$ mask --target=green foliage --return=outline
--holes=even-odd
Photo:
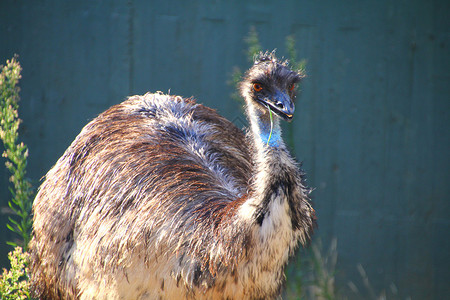
[[[295,39],[293,35],[286,37],[286,47],[288,55],[290,66],[291,64],[292,69],[297,70],[301,75],[305,74],[306,66],[306,59],[302,59],[298,61],[296,48],[295,47]],[[294,134],[294,122],[289,123],[285,124],[286,138],[286,142],[292,151],[295,151]]]
[[[28,272],[29,255],[25,252],[22,252],[22,248],[16,246],[15,250],[9,253],[8,256],[11,266],[10,270],[3,269],[3,273],[0,277],[0,299],[5,300],[26,299],[30,299],[30,286]]]
[[[336,299],[335,290],[335,272],[337,260],[337,240],[334,238],[331,242],[330,248],[325,255],[322,248],[322,244],[319,240],[311,245],[311,251],[310,262],[313,273],[311,284],[311,293],[314,299],[324,299],[329,300]]]
[[[291,35],[286,37],[286,47],[289,59],[290,65],[291,65],[293,69],[297,70],[299,73],[304,74],[306,69],[306,63],[307,63],[306,59],[302,59],[298,61],[296,48],[295,47],[295,40],[294,36]]]
[[[252,62],[254,58],[258,53],[262,51],[262,47],[259,40],[258,33],[253,25],[250,29],[249,33],[244,39],[247,46],[246,52],[246,57],[249,62]],[[241,110],[244,106],[244,102],[239,92],[239,83],[242,77],[243,73],[240,68],[235,66],[232,71],[231,78],[228,82],[229,85],[233,87],[231,95],[231,98],[238,103]]]
[[[321,241],[317,240],[307,249],[301,249],[293,262],[288,267],[286,273],[287,277],[286,292],[285,299],[303,299],[330,300],[339,299],[336,294],[335,289],[335,277],[337,257],[337,240],[333,239],[327,252],[323,250]]]
[[[373,300],[399,299],[398,290],[395,284],[393,283],[390,284],[389,289],[384,289],[379,292],[375,291],[371,284],[368,276],[365,270],[361,264],[357,264],[357,269],[361,277],[362,282],[365,290],[365,296],[358,288],[353,281],[348,282],[349,287],[355,295],[359,298],[363,298]],[[410,300],[412,298],[408,296],[404,299]]]
[[[12,60],[7,60],[6,66],[1,66],[0,83],[0,138],[3,142],[5,150],[2,156],[7,159],[6,166],[11,174],[10,180],[12,184],[10,191],[12,194],[12,199],[8,203],[10,208],[16,216],[14,218],[10,217],[7,228],[16,233],[21,237],[21,246],[26,250],[31,236],[32,220],[30,216],[32,207],[33,192],[30,180],[26,178],[26,171],[28,152],[27,146],[22,142],[18,142],[19,134],[19,126],[21,122],[18,116],[19,103],[19,93],[20,89],[17,85],[21,77],[21,67],[15,56]],[[7,242],[14,247],[19,245],[14,242]]]
[[[244,102],[239,92],[239,83],[241,79],[242,75],[242,71],[239,67],[235,66],[233,69],[230,80],[226,83],[229,83],[227,84],[233,87],[232,91],[230,95],[231,99],[240,104],[239,105],[240,109],[243,109]]]
[[[259,40],[259,36],[254,26],[252,26],[248,34],[244,39],[247,45],[246,56],[249,62],[253,62],[254,57],[260,52],[262,51],[262,47],[260,42]]]

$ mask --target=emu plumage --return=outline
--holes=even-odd
[[[299,243],[306,243],[312,232],[315,219],[301,171],[288,152],[281,138],[280,119],[291,119],[294,111],[295,86],[301,75],[289,69],[286,63],[278,61],[274,55],[265,53],[259,56],[241,83],[241,92],[246,102],[250,128],[247,135],[213,110],[190,99],[158,93],[132,97],[102,113],[85,127],[47,175],[34,201],[34,236],[30,244],[32,281],[36,295],[46,299],[270,299],[279,297],[284,279],[284,267]]]

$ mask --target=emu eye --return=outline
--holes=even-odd
[[[296,85],[294,84],[296,83],[293,83],[289,86],[289,90],[292,91],[294,90]]]
[[[253,89],[257,92],[259,92],[263,89],[262,85],[258,83],[254,83],[253,85]]]

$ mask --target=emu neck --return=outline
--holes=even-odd
[[[300,188],[301,184],[297,181],[296,172],[296,166],[294,161],[289,154],[285,146],[281,137],[280,121],[277,116],[273,116],[272,134],[269,141],[270,129],[270,117],[256,107],[252,107],[249,103],[248,111],[254,148],[253,153],[254,168],[253,172],[249,198],[242,206],[239,213],[242,218],[252,221],[259,225],[258,229],[260,241],[265,241],[264,245],[272,243],[276,244],[278,248],[272,250],[275,252],[279,251],[283,252],[292,245],[289,237],[294,224],[291,217],[292,213],[290,211],[295,199],[300,199]],[[279,237],[284,235],[283,241],[275,241]]]
[[[272,126],[269,114],[249,104],[248,107],[248,114],[250,121],[251,137],[253,141],[254,149],[253,154],[254,168],[252,188],[253,193],[249,204],[260,209],[266,209],[268,199],[273,199],[280,195],[279,185],[289,177],[288,173],[296,168],[285,146],[281,136],[280,120],[277,116],[273,115],[272,120]],[[281,186],[287,187],[286,183]],[[287,195],[283,190],[282,194]]]

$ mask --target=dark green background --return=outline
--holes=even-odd
[[[313,194],[319,220],[318,236],[327,244],[333,236],[338,238],[337,283],[341,293],[351,295],[345,285],[351,280],[362,285],[356,264],[363,265],[375,290],[388,289],[392,282],[398,287],[400,299],[410,295],[414,299],[444,299],[450,294],[449,123],[450,98],[450,1],[444,1],[172,1],[62,1],[0,0],[0,64],[17,53],[23,68],[21,100],[22,138],[30,149],[29,176],[37,182],[57,160],[86,123],[108,107],[121,101],[131,94],[160,91],[196,97],[198,101],[214,108],[239,125],[244,123],[238,104],[230,100],[231,88],[227,84],[234,66],[248,67],[243,38],[252,26],[256,27],[265,50],[277,48],[279,55],[286,55],[285,36],[294,34],[299,57],[307,59],[307,78],[303,83],[294,121],[296,158],[304,163],[310,185],[316,188]],[[5,265],[8,248],[3,241],[13,237],[4,225],[7,219],[3,209],[0,218],[0,264]],[[0,167],[0,207],[6,207],[9,196],[7,170]]]

